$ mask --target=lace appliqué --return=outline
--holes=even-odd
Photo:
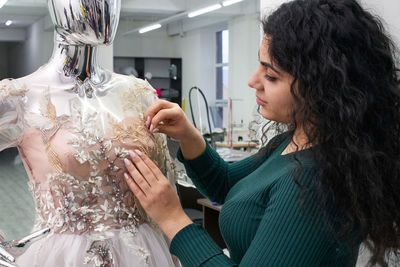
[[[25,123],[25,119],[24,115],[25,109],[24,103],[28,100],[27,94],[29,90],[25,84],[21,85],[17,80],[5,79],[7,80],[0,80],[0,102],[1,106],[0,111],[0,118],[1,116],[0,124],[1,150],[9,147],[16,146],[21,143],[23,135],[23,131]]]
[[[111,245],[112,243],[111,239],[99,239],[91,242],[89,249],[85,252],[89,255],[85,257],[84,264],[88,264],[92,263],[97,267],[114,267],[115,265],[113,254],[113,249]],[[149,251],[143,248],[138,246],[133,242],[134,238],[133,233],[123,230],[119,232],[119,236],[123,241],[125,246],[130,250],[132,254],[137,256],[141,258],[144,266],[148,266],[150,261],[150,257],[151,255]]]
[[[136,255],[142,258],[147,267],[148,263],[149,265],[150,256],[151,254],[147,250],[136,245],[132,242],[133,238],[132,234],[128,232],[122,232],[120,235],[121,238],[124,242],[126,246],[127,247]]]
[[[14,86],[11,79],[6,79],[2,81],[0,81],[0,99],[3,100],[4,100],[10,97],[24,97],[29,90],[25,84],[20,88],[18,86],[18,88]]]
[[[170,154],[168,152],[167,138],[166,135],[158,133],[154,135],[156,146],[156,148],[157,154],[155,158],[156,164],[158,167],[167,178],[172,185],[175,185],[176,181],[177,174],[176,173],[176,168],[175,164],[171,158]]]
[[[78,234],[89,234],[91,242],[88,248],[85,263],[103,267],[111,267],[115,265],[114,261],[111,238],[118,233],[112,230],[119,229],[119,237],[124,239],[131,252],[141,258],[143,262],[148,264],[150,260],[150,252],[136,245],[132,240],[137,233],[140,223],[148,222],[156,231],[158,229],[141,208],[131,191],[126,190],[126,184],[122,177],[123,159],[128,156],[128,147],[137,147],[151,157],[171,182],[175,183],[174,167],[168,153],[165,135],[160,134],[152,135],[144,126],[143,113],[148,105],[156,99],[155,92],[147,82],[134,82],[134,88],[118,91],[115,108],[104,109],[93,99],[84,104],[82,99],[70,99],[70,115],[57,117],[56,107],[51,102],[49,90],[43,90],[43,95],[39,103],[40,115],[36,110],[30,114],[29,127],[38,128],[41,132],[49,162],[55,172],[47,174],[46,182],[36,183],[32,181],[29,184],[36,204],[37,218],[35,229],[50,227],[55,234],[69,233]],[[67,142],[74,149],[70,152],[74,160],[85,169],[85,175],[70,174],[63,171],[62,164],[55,151],[51,149],[50,140],[61,129],[70,132]],[[0,89],[4,87],[4,83],[0,83]],[[19,95],[12,92],[8,96]],[[122,122],[118,116],[125,118]]]
[[[76,134],[71,136],[69,143],[77,150],[74,154],[75,159],[81,164],[89,163],[90,167],[90,178],[86,181],[82,181],[79,183],[86,183],[85,190],[88,194],[92,194],[96,201],[95,206],[98,206],[99,200],[104,199],[104,203],[101,207],[101,210],[95,210],[100,214],[104,214],[104,221],[111,217],[115,225],[121,226],[129,232],[136,233],[136,226],[143,221],[135,205],[127,207],[126,203],[133,203],[133,194],[129,191],[125,192],[121,192],[121,187],[120,183],[125,182],[120,180],[121,174],[118,174],[121,168],[117,166],[116,161],[121,161],[128,155],[128,151],[121,147],[115,147],[112,151],[113,145],[111,140],[106,140],[98,135],[95,125],[97,114],[93,113],[85,118],[81,118],[82,124],[72,126]],[[105,169],[100,169],[99,164],[104,165],[104,161],[107,165]],[[114,152],[115,156],[111,157],[109,152]],[[99,225],[103,229],[107,226]],[[77,116],[81,113],[77,110]],[[110,189],[105,192],[104,188]]]
[[[46,150],[48,160],[53,170],[54,170],[58,173],[62,173],[62,165],[60,160],[57,155],[54,151],[51,146],[50,141],[52,137],[58,130],[61,126],[63,122],[67,120],[65,116],[58,119],[56,109],[54,105],[51,101],[50,94],[50,89],[48,86],[47,90],[44,90],[43,95],[40,99],[39,107],[41,115],[46,120],[46,124],[42,124],[40,127],[41,135],[43,142],[45,145],[45,152]]]
[[[144,121],[143,115],[145,111],[143,104],[145,102],[151,103],[158,99],[156,92],[148,82],[147,80],[138,80],[136,79],[132,82],[135,89],[126,89],[121,95],[120,100],[122,104],[123,112],[126,114],[130,114],[134,108],[138,116]],[[166,136],[163,134],[153,134],[153,140],[156,145],[156,155],[154,158],[161,171],[166,175],[170,182],[174,185],[177,178],[175,166],[168,152]],[[135,134],[134,132],[143,133],[142,129],[121,129],[119,124],[114,122],[113,125],[116,138],[122,142],[127,138],[143,141],[143,137]],[[142,143],[146,148],[147,141]],[[144,151],[147,155],[146,151]]]
[[[112,228],[122,228],[134,234],[137,232],[137,225],[143,222],[143,218],[137,208],[131,191],[121,192],[121,183],[126,182],[120,179],[122,176],[116,162],[121,161],[128,155],[128,151],[122,147],[113,147],[112,140],[107,140],[102,137],[96,124],[98,116],[97,112],[90,113],[86,112],[84,118],[81,112],[82,108],[76,106],[73,119],[73,123],[70,127],[73,133],[68,140],[68,144],[75,148],[74,158],[81,164],[89,163],[90,169],[90,176],[82,180],[60,171],[48,175],[47,180],[49,189],[43,188],[39,185],[31,187],[37,203],[38,210],[42,215],[42,223],[46,221],[45,226],[50,227],[56,232],[60,233],[67,232],[77,233],[106,231]],[[47,117],[54,119],[55,115],[50,107]]]
[[[106,241],[101,240],[98,241],[94,241],[91,245],[87,252],[90,256],[89,257],[85,257],[84,264],[88,264],[92,263],[97,267],[115,267],[114,263],[113,256],[110,250],[109,245]]]
[[[147,134],[148,130],[144,125],[144,120],[142,125],[123,125],[110,118],[110,122],[112,126],[114,135],[113,134],[112,140],[117,140],[124,144],[128,142],[137,144],[139,149],[147,155],[151,155],[151,149],[148,144],[156,142],[153,137]]]
[[[148,82],[147,80],[143,80],[133,79],[134,87],[128,89],[123,91],[121,95],[120,99],[122,106],[123,112],[128,115],[135,108],[136,112],[140,119],[144,119],[143,116],[144,112],[146,111],[147,105],[144,105],[145,103],[150,104],[151,100],[155,100],[157,97],[156,92]]]

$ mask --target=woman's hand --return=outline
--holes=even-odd
[[[125,158],[125,164],[129,174],[125,173],[124,175],[128,185],[131,190],[140,202],[146,212],[158,225],[170,240],[184,227],[192,223],[189,217],[184,212],[182,208],[178,197],[175,191],[169,182],[156,165],[144,154],[137,150],[134,152],[130,151],[130,156],[131,160]]]
[[[163,100],[159,100],[150,105],[145,114],[146,121],[146,125],[152,133],[161,132],[179,141],[182,153],[185,159],[193,159],[200,155],[205,149],[206,145],[205,141],[199,131],[192,125],[179,105]]]
[[[154,133],[159,132],[164,133],[173,138],[179,141],[184,141],[192,138],[192,136],[196,136],[198,131],[190,122],[183,111],[178,104],[170,102],[163,100],[158,100],[150,105],[145,114],[146,122],[146,126]]]

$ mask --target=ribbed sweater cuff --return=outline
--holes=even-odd
[[[175,255],[179,258],[183,266],[199,266],[208,260],[218,255],[223,254],[223,252],[207,233],[200,225],[194,224],[190,224],[178,232],[172,240],[170,247],[170,252]]]
[[[183,155],[180,148],[178,149],[177,156],[178,160],[183,163],[188,167],[189,167],[196,173],[203,173],[204,171],[204,166],[208,166],[208,168],[210,168],[220,160],[221,158],[217,152],[211,147],[207,141],[206,142],[206,148],[204,152],[201,155],[194,159],[190,160],[186,160]]]

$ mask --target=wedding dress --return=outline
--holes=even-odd
[[[129,150],[138,149],[147,154],[174,184],[174,169],[167,149],[165,136],[161,134],[152,134],[145,126],[143,115],[149,105],[156,100],[156,92],[147,82],[132,76],[125,76],[112,73],[108,86],[111,90],[101,91],[93,92],[90,86],[78,86],[73,89],[58,88],[38,81],[39,74],[34,74],[15,80],[4,80],[0,82],[0,150],[17,146],[29,177],[29,186],[34,198],[37,214],[34,230],[50,228],[52,232],[48,236],[33,243],[16,261],[18,266],[57,267],[100,266],[104,267],[119,266],[180,266],[171,257],[166,239],[145,213],[123,179],[123,174],[126,170],[123,161]]]

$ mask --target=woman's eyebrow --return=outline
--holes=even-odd
[[[258,51],[258,58],[260,62],[260,64],[261,64],[266,67],[272,69],[274,71],[278,74],[280,74],[280,72],[272,66],[272,64],[265,62],[260,60],[260,51]]]
[[[280,74],[280,72],[274,68],[271,64],[266,62],[260,61],[260,64],[266,67],[271,69],[277,73],[278,74]]]

